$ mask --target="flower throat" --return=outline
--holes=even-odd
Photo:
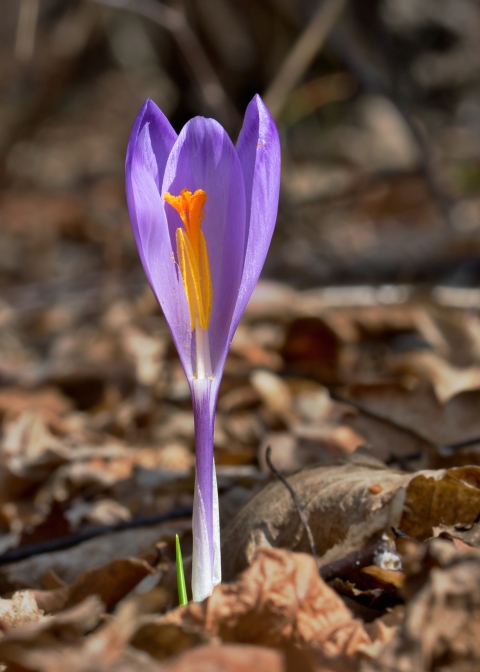
[[[212,307],[212,290],[210,265],[205,237],[201,228],[201,223],[205,215],[204,208],[207,198],[206,192],[200,188],[193,193],[187,189],[183,189],[178,197],[166,192],[164,196],[165,201],[177,211],[184,227],[176,228],[176,238],[177,256],[190,312],[191,331],[195,331],[196,347],[197,378],[205,378],[211,376],[211,366],[207,331],[209,326]]]

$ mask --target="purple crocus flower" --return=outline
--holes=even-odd
[[[196,434],[196,478],[194,498],[193,531],[192,590],[194,601],[204,600],[221,580],[218,500],[213,453],[214,421],[218,391],[229,346],[261,271],[268,249],[276,220],[280,175],[280,151],[278,134],[274,122],[258,94],[249,104],[236,148],[224,130],[215,120],[196,117],[187,123],[178,136],[164,115],[151,100],[147,100],[138,114],[129,141],[126,163],[126,187],[128,206],[137,247],[146,275],[167,320],[191,390]]]

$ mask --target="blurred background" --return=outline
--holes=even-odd
[[[480,177],[480,47],[478,41],[480,10],[476,0],[255,0],[195,0],[166,4],[152,0],[3,0],[0,33],[0,286],[8,301],[25,310],[57,300],[61,293],[74,293],[79,301],[93,302],[104,282],[122,282],[131,292],[143,281],[125,207],[123,173],[125,149],[134,117],[146,97],[152,97],[178,130],[194,114],[217,118],[236,140],[246,105],[257,91],[264,97],[278,122],[282,140],[283,168],[280,216],[264,274],[302,288],[332,284],[409,282],[473,286],[479,277]]]

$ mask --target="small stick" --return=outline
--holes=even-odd
[[[283,106],[288,95],[298,82],[324,44],[325,40],[340,16],[348,0],[324,0],[320,4],[311,21],[297,40],[264,96],[265,103],[269,109],[273,117],[277,117]]]
[[[12,562],[16,562],[34,556],[66,549],[72,547],[96,537],[107,534],[135,528],[143,526],[153,525],[175,519],[192,516],[192,507],[180,507],[166,512],[122,522],[114,525],[110,525],[96,526],[85,532],[75,535],[71,535],[36,544],[25,546],[7,551],[0,555],[0,565],[8,564]]]
[[[204,101],[226,126],[233,128],[241,125],[241,120],[236,109],[230,100],[219,79],[214,68],[197,36],[188,23],[182,12],[156,0],[88,0],[98,4],[118,9],[127,10],[144,17],[162,27],[171,33],[183,55],[199,87]]]
[[[269,445],[266,449],[265,457],[267,465],[272,473],[282,482],[289,492],[300,519],[305,529],[312,556],[313,556],[318,566],[319,564],[319,559],[315,548],[315,544],[311,528],[303,510],[299,502],[295,491],[284,476],[274,466],[271,460],[271,448]]]
[[[35,41],[38,19],[39,4],[38,0],[21,0],[17,28],[15,47],[15,56],[17,60],[23,63],[28,63],[31,59],[34,53]]]

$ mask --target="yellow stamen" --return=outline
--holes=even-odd
[[[193,193],[184,188],[178,196],[173,196],[168,192],[164,194],[164,198],[180,215],[184,228],[179,227],[176,232],[177,255],[190,311],[191,326],[192,332],[198,325],[201,329],[208,330],[212,305],[212,289],[209,258],[205,238],[200,226],[205,214],[203,210],[207,197],[206,192],[200,189]]]

